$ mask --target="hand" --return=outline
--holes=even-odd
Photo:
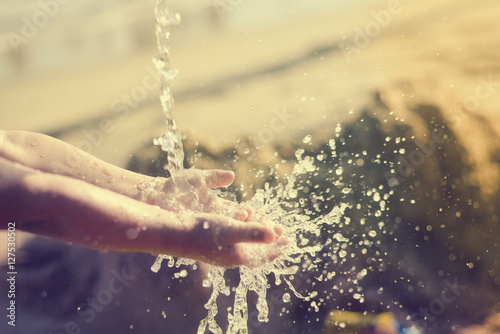
[[[252,215],[252,211],[251,207],[220,198],[212,189],[218,188],[230,185],[233,181],[235,176],[233,172],[222,170],[208,170],[189,169],[178,171],[169,178],[155,178],[149,182],[141,184],[139,187],[141,195],[140,196],[141,201],[149,204],[156,205],[166,210],[178,213],[184,213],[188,212],[197,213],[212,213],[219,214],[239,220],[244,221],[248,221]]]
[[[249,222],[242,222],[224,216],[211,214],[203,214],[199,215],[183,215],[180,227],[184,232],[176,232],[176,242],[170,243],[170,247],[178,247],[180,256],[187,257],[211,264],[229,268],[244,265],[250,267],[255,267],[274,260],[281,254],[283,246],[289,243],[288,239],[283,236],[283,229],[277,226],[272,229],[262,224]]]
[[[234,179],[234,173],[230,171],[218,170],[204,170],[190,169],[177,172],[170,178],[156,178],[150,182],[140,186],[142,201],[185,216],[183,223],[190,233],[190,245],[181,252],[184,257],[195,258],[205,262],[226,267],[231,267],[242,265],[253,267],[272,261],[281,254],[281,247],[289,242],[287,238],[282,236],[283,230],[279,225],[273,228],[277,237],[274,243],[275,236],[268,233],[264,238],[260,239],[255,228],[255,223],[243,225],[240,221],[246,222],[250,221],[253,213],[251,207],[219,198],[212,189],[230,185]],[[213,213],[210,215],[192,215],[192,213]],[[261,225],[272,226],[271,221]],[[258,243],[270,243],[266,245],[256,244]]]
[[[275,259],[288,241],[282,234],[283,230],[259,218],[259,222],[251,222],[252,211],[249,207],[219,198],[211,189],[229,185],[235,177],[232,172],[217,170],[213,171],[185,170],[168,179],[162,178],[151,178],[112,166],[54,138],[32,133],[0,131],[0,226],[5,229],[7,221],[16,221],[19,229],[103,250],[144,252],[186,257],[228,267],[241,265],[254,266]],[[65,160],[68,155],[83,163],[68,165]]]

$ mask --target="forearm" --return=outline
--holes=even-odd
[[[20,219],[24,219],[31,210],[31,207],[34,203],[29,199],[23,186],[23,181],[26,176],[33,173],[36,173],[36,171],[0,157],[0,228],[5,228],[8,221],[16,221]]]
[[[43,173],[34,173],[25,175],[15,197],[9,203],[18,202],[16,215],[9,217],[9,221],[15,221],[17,229],[102,250],[118,251],[157,252],[162,249],[168,253],[177,253],[178,241],[171,236],[178,235],[177,227],[182,229],[182,225],[177,224],[179,217],[175,214],[110,191],[106,189],[99,188],[82,181],[62,176]]]
[[[122,169],[101,160],[64,142],[45,135],[21,131],[6,131],[0,130],[0,157],[33,169],[48,173],[62,175],[81,180],[133,198],[139,198],[140,194],[137,185],[151,181],[149,177]]]

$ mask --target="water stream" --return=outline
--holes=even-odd
[[[178,72],[170,65],[170,51],[169,47],[170,33],[170,26],[179,24],[181,19],[179,14],[171,13],[168,8],[165,0],[157,0],[155,9],[156,27],[156,35],[159,54],[153,61],[160,75],[161,80],[160,95],[160,99],[167,125],[167,130],[162,136],[154,140],[154,144],[161,146],[162,150],[168,153],[168,165],[165,167],[171,174],[183,168],[184,153],[182,143],[182,139],[180,131],[173,117],[174,101],[170,87],[170,81],[176,78]]]

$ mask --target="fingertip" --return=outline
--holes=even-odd
[[[208,186],[212,188],[217,188],[221,187],[228,186],[234,181],[235,176],[234,172],[225,170],[213,170],[206,176],[205,180]]]
[[[267,243],[265,244],[271,243],[275,240],[276,236],[273,230],[267,227],[261,226],[253,228],[252,228],[248,230],[249,234],[249,239],[245,241],[248,242]]]
[[[263,229],[261,233],[262,233],[262,242],[266,243],[270,243],[274,242],[275,238],[276,238],[276,234],[273,229],[267,227]]]
[[[218,181],[219,186],[226,186],[231,185],[235,178],[235,174],[233,171],[223,170],[218,170],[217,172],[216,170]]]
[[[240,207],[239,208],[235,214],[234,218],[241,221],[247,222],[251,221],[253,214],[253,209],[249,206],[245,205]]]
[[[245,222],[248,221],[249,217],[248,211],[243,209],[242,210],[238,210],[234,213],[233,218],[237,220]]]
[[[283,235],[284,231],[283,227],[280,225],[276,225],[275,227],[274,225],[274,229],[273,227],[275,233],[278,237]]]
[[[254,211],[253,211],[252,207],[251,207],[247,205],[243,207],[245,208],[244,209],[247,213],[247,221],[250,221],[252,219]]]
[[[277,241],[277,245],[280,246],[284,246],[289,244],[290,243],[290,239],[288,237],[284,236],[280,237]]]

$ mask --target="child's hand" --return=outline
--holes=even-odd
[[[103,250],[143,252],[186,257],[226,267],[233,267],[241,265],[254,266],[273,260],[281,254],[281,246],[288,243],[288,239],[282,236],[282,228],[251,221],[252,211],[249,207],[219,198],[211,189],[230,185],[234,178],[233,172],[220,170],[206,171],[191,169],[182,171],[169,178],[152,178],[122,169],[99,160],[67,144],[50,137],[32,133],[0,131],[0,208],[0,228],[6,228],[7,221],[16,221],[19,229]],[[69,155],[79,164],[68,164],[66,160]]]
[[[187,235],[181,239],[182,232],[178,234],[179,238],[180,256],[187,257],[226,267],[232,267],[243,265],[254,267],[264,263],[272,261],[281,254],[281,247],[289,242],[287,238],[282,236],[283,232],[282,228],[277,226],[273,229],[261,230],[266,227],[260,223],[251,222],[252,212],[251,207],[223,199],[217,196],[211,189],[230,185],[234,179],[234,173],[230,171],[218,170],[205,170],[189,169],[177,172],[170,178],[155,178],[149,183],[141,184],[141,201],[181,215],[183,232]]]

